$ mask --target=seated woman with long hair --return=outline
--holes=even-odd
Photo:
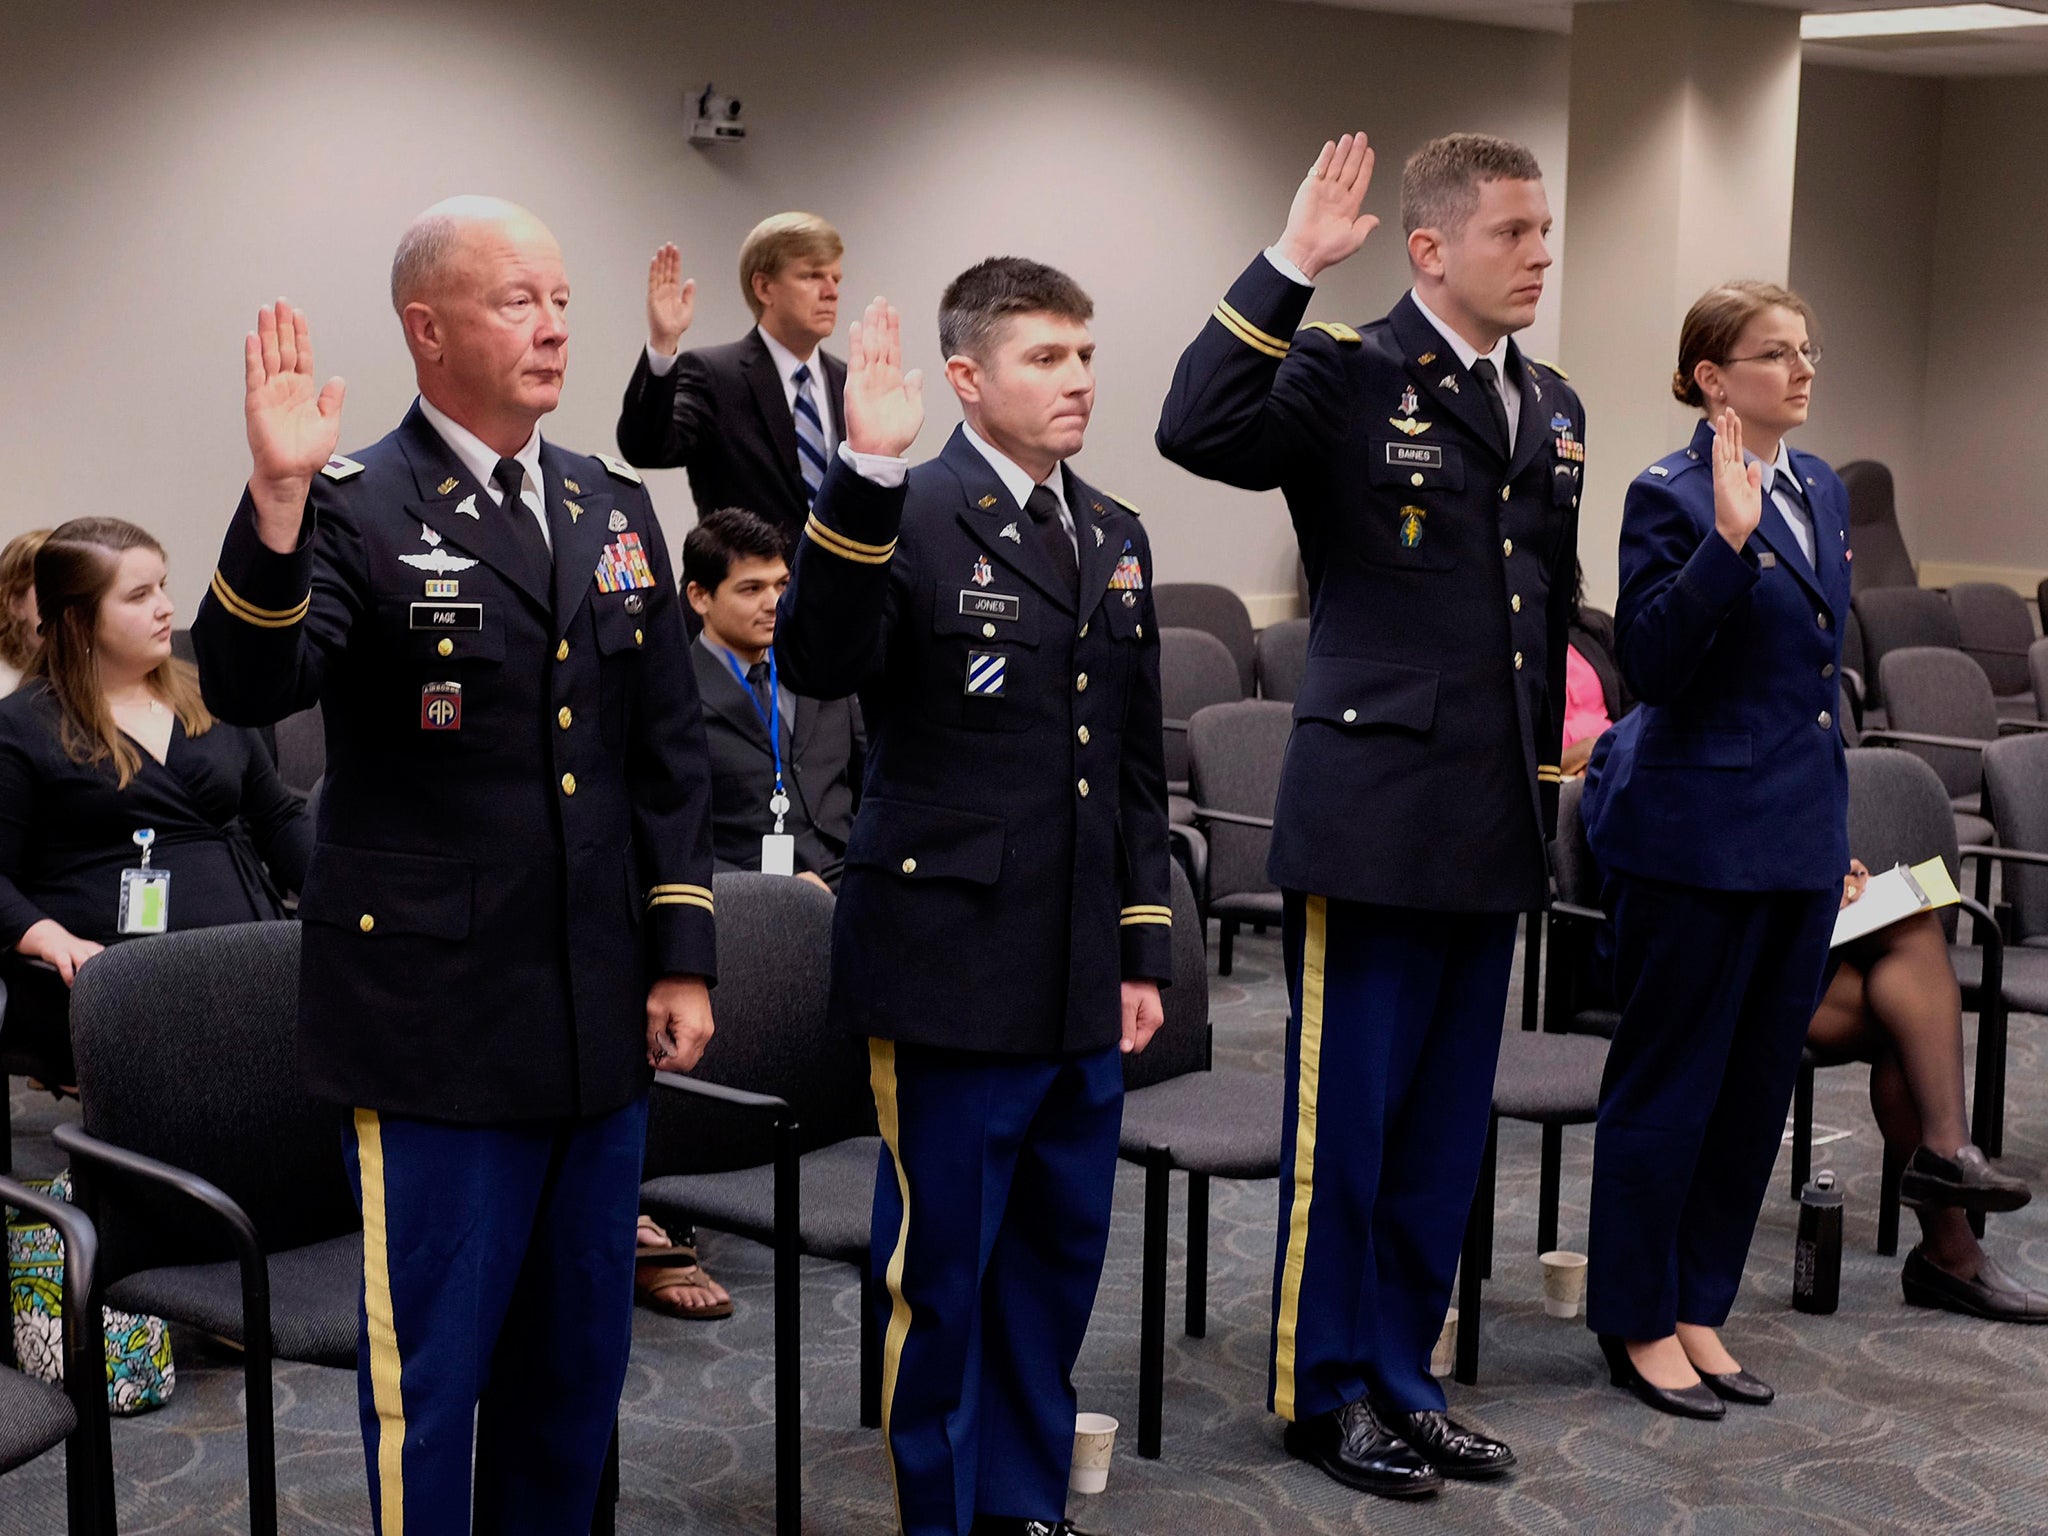
[[[284,917],[280,889],[296,890],[311,852],[311,830],[303,804],[279,779],[260,737],[215,721],[202,704],[196,670],[171,655],[171,611],[163,549],[144,529],[114,518],[83,518],[55,528],[35,556],[35,591],[41,644],[20,687],[0,702],[0,947],[8,952],[8,1041],[34,1051],[60,1082],[72,1081],[65,999],[79,968],[120,938],[123,872],[143,864],[137,833],[149,833],[149,868],[170,873],[164,928],[178,930]]]

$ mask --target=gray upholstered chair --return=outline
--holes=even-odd
[[[1235,701],[1245,697],[1234,659],[1217,637],[1197,629],[1170,626],[1162,628],[1160,639],[1161,688],[1165,735],[1165,767],[1170,793],[1179,803],[1170,809],[1170,819],[1176,824],[1189,824],[1185,801],[1188,776],[1188,723],[1196,712],[1209,705]]]
[[[1852,708],[1855,720],[1860,725],[1868,712],[1866,698],[1868,690],[1867,677],[1869,668],[1860,619],[1852,605],[1843,627],[1843,657],[1842,664],[1845,704]]]
[[[1898,523],[1893,479],[1889,468],[1878,461],[1858,460],[1843,464],[1838,470],[1849,498],[1852,589],[1856,592],[1885,587],[1914,587],[1918,577]]]
[[[244,1350],[251,1529],[272,1536],[277,1526],[271,1376],[273,1358],[355,1369],[363,1256],[360,1217],[346,1174],[340,1111],[310,1099],[301,1085],[294,1040],[298,1003],[299,932],[296,923],[271,922],[186,931],[114,945],[80,970],[71,995],[71,1025],[82,1099],[82,1123],[58,1125],[53,1136],[70,1158],[79,1202],[100,1230],[100,1291],[111,1306],[170,1319],[233,1341]]]
[[[1257,676],[1259,697],[1291,703],[1296,698],[1306,667],[1309,638],[1309,619],[1299,618],[1275,622],[1257,633]]]
[[[1185,1171],[1188,1191],[1185,1332],[1191,1338],[1205,1337],[1209,1188],[1211,1178],[1270,1180],[1279,1176],[1285,1081],[1276,1075],[1213,1068],[1208,1001],[1206,945],[1192,890],[1178,867],[1170,877],[1173,914],[1173,984],[1162,994],[1165,1022],[1145,1052],[1125,1058],[1126,1099],[1118,1154],[1145,1169],[1144,1247],[1141,1296],[1139,1454],[1148,1458],[1160,1455],[1171,1173]]]
[[[2000,846],[1964,846],[1960,851],[1964,864],[1976,864],[1978,900],[1988,895],[1992,864],[2003,868],[2002,900],[2009,917],[2008,933],[2013,942],[2006,946],[1998,977],[2003,1007],[2033,1014],[2048,1014],[2048,735],[2034,734],[2006,738],[1988,746],[1983,757],[1987,805],[2000,819]],[[1967,950],[1956,952],[1958,974],[1966,988],[1981,984],[1987,958]],[[2004,1062],[2002,1053],[1997,1063],[1999,1096],[2003,1094]]]
[[[2041,728],[2037,722],[1999,718],[1989,680],[1973,660],[1959,651],[1932,647],[1908,647],[1888,652],[1879,664],[1887,703],[1887,726],[1862,732],[1862,743],[1902,745],[1927,761],[1947,786],[1958,820],[1958,841],[1969,845],[1993,842],[1993,822],[1985,816],[1982,801],[1982,756],[1985,747],[2001,735]]]
[[[2028,667],[2035,706],[2035,717],[2048,721],[2048,637],[2034,642],[2028,650]]]
[[[1168,583],[1155,586],[1153,596],[1156,619],[1160,626],[1203,630],[1222,642],[1237,667],[1240,698],[1253,695],[1256,676],[1256,642],[1250,615],[1242,599],[1230,588],[1208,583]]]
[[[2025,717],[2033,714],[2026,653],[2035,639],[2033,620],[2024,597],[2009,587],[1996,583],[1971,582],[1952,585],[1946,593],[1956,616],[1963,650],[1984,670],[2002,713]]]
[[[286,717],[275,725],[275,753],[279,775],[285,784],[303,794],[309,794],[324,774],[326,763],[323,713],[318,703],[307,709]]]
[[[1203,911],[1219,920],[1218,974],[1231,974],[1234,939],[1240,923],[1278,923],[1282,914],[1281,894],[1268,878],[1266,868],[1282,761],[1292,726],[1292,706],[1277,701],[1247,700],[1200,709],[1190,723],[1190,790],[1195,802],[1194,821],[1209,843]]]
[[[97,1241],[95,1229],[83,1211],[0,1176],[0,1219],[12,1210],[56,1227],[64,1246],[61,1307],[63,1385],[52,1385],[0,1363],[0,1476],[63,1444],[66,1448],[67,1529],[71,1536],[112,1536],[115,1514],[109,1462],[103,1333],[90,1300],[96,1283]],[[0,1506],[8,1501],[0,1486]]]
[[[1852,604],[1861,631],[1867,666],[1863,674],[1867,704],[1874,708],[1889,708],[1882,691],[1881,667],[1884,657],[1894,650],[1909,647],[1933,647],[1960,651],[1960,629],[1953,610],[1940,592],[1914,587],[1883,587],[1872,590],[1859,590]]]
[[[807,1255],[850,1264],[861,1273],[861,1422],[872,1427],[880,1424],[881,1354],[875,1293],[880,1278],[869,1273],[870,1214],[880,1151],[866,1053],[856,1039],[827,1024],[833,897],[805,880],[742,871],[714,877],[718,930],[717,1031],[691,1075],[659,1074],[651,1114],[641,1206],[665,1225],[709,1227],[770,1245],[774,1251],[776,1482],[777,1530],[792,1535],[801,1530],[801,1353],[799,1257]]]

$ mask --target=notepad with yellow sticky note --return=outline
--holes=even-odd
[[[1860,899],[1839,911],[1830,945],[1835,948],[1922,912],[1956,904],[1961,899],[1943,859],[1937,856],[1912,867],[1901,865],[1871,877]]]

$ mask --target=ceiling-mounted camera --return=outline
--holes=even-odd
[[[742,103],[738,98],[716,94],[714,85],[707,82],[706,86],[690,98],[693,114],[690,132],[691,143],[706,144],[737,142],[745,139],[747,130],[742,118]]]

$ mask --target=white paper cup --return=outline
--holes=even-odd
[[[1458,1308],[1453,1306],[1448,1309],[1436,1343],[1431,1353],[1429,1369],[1432,1375],[1439,1378],[1450,1376],[1454,1371],[1457,1344]]]
[[[1582,1306],[1586,1280],[1587,1256],[1566,1250],[1555,1250],[1539,1255],[1543,1273],[1544,1307],[1549,1316],[1566,1320],[1577,1316]]]
[[[1119,1423],[1114,1417],[1098,1413],[1082,1412],[1077,1414],[1074,1449],[1069,1484],[1071,1491],[1086,1494],[1099,1494],[1105,1490],[1114,1442]]]

